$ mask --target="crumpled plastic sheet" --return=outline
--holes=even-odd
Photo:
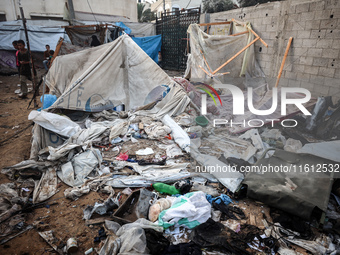
[[[85,148],[91,144],[94,140],[101,136],[112,126],[114,122],[103,121],[105,122],[95,122],[91,124],[89,128],[81,130],[68,139],[65,143],[58,147],[54,148],[50,146],[48,147],[49,155],[47,159],[51,161],[57,160],[62,157],[68,154],[73,148],[81,147]],[[45,153],[47,151],[43,150],[39,154]]]
[[[103,203],[97,203],[96,201],[94,206],[87,206],[84,210],[84,214],[83,218],[86,220],[88,220],[92,217],[93,213],[98,213],[96,214],[103,215],[107,213],[107,212],[119,207],[117,200],[116,202],[111,196]]]
[[[33,193],[33,203],[38,203],[46,200],[53,196],[53,195],[57,193],[57,190],[58,180],[55,168],[50,167],[45,171],[44,171],[42,176],[40,180],[36,184],[36,186]]]
[[[120,254],[124,255],[127,254],[149,254],[149,250],[147,247],[147,242],[145,233],[143,229],[152,229],[158,232],[162,232],[163,228],[145,219],[141,218],[132,223],[123,225],[116,233],[119,238],[120,238],[121,242]]]
[[[171,134],[176,143],[180,146],[180,148],[188,153],[190,153],[190,139],[186,132],[168,115],[166,115],[162,118],[162,122],[166,125],[169,126],[172,132]]]
[[[144,127],[144,129],[149,139],[159,139],[163,138],[168,135],[171,131],[171,128],[166,125],[164,125],[160,122],[153,122],[153,123],[149,125]]]
[[[90,191],[90,190],[89,186],[85,185],[83,185],[80,187],[69,188],[64,191],[64,196],[69,199],[74,200],[78,199],[80,197],[85,194],[89,193]]]
[[[288,138],[284,147],[284,150],[287,151],[292,152],[296,152],[301,149],[303,145],[302,145],[301,141],[290,138]]]
[[[32,160],[27,160],[19,163],[13,166],[5,168],[1,172],[8,175],[13,178],[14,173],[18,170],[24,171],[26,169],[36,169],[42,172],[42,176],[41,176],[39,181],[35,181],[32,179],[27,179],[27,180],[35,183],[35,186],[33,194],[33,203],[38,203],[46,200],[52,196],[57,193],[57,187],[58,181],[55,169],[52,162],[44,161],[46,162],[40,162]],[[18,181],[23,181],[22,179],[18,179]]]
[[[111,179],[111,175],[102,175],[104,176],[99,176],[92,178],[92,177],[85,181],[85,183],[79,187],[72,187],[65,190],[64,193],[65,197],[69,199],[75,200],[82,196],[83,195],[89,193],[91,190],[96,192],[99,191],[109,193],[111,196],[114,192],[113,188],[111,186],[105,185],[105,182],[110,179]]]
[[[66,137],[70,137],[77,133],[77,132],[81,131],[81,127],[76,123],[71,120],[67,117],[56,114],[43,111],[39,112],[39,111],[34,110],[29,113],[28,119],[33,121],[41,126],[62,136]]]
[[[213,155],[219,157],[222,151],[225,158],[233,157],[242,159],[248,161],[255,155],[257,150],[251,142],[241,139],[237,137],[228,136],[225,134],[217,134],[215,135],[209,135],[209,137],[202,139],[202,147],[201,151],[205,152],[204,147],[207,147],[207,151],[209,155]]]
[[[26,160],[12,166],[6,167],[1,170],[1,173],[8,175],[11,179],[13,178],[13,174],[15,171],[16,170],[20,170],[28,168],[33,168],[42,171],[46,168],[54,165],[56,163],[47,161],[42,162],[33,160]]]
[[[300,153],[304,153],[313,155],[328,159],[336,162],[340,162],[340,140],[336,140],[334,141],[323,142],[306,144],[297,152]]]
[[[197,192],[192,192],[178,197],[172,202],[172,206],[168,209],[161,212],[158,219],[158,224],[166,229],[172,226],[178,227],[183,226],[191,229],[207,221],[211,216],[211,205],[207,200],[204,192],[199,191]]]
[[[101,255],[114,255],[118,254],[119,251],[121,246],[121,239],[116,237],[117,236],[110,236],[105,240],[104,244],[100,250],[98,254]]]
[[[200,165],[205,167],[205,168],[198,172],[206,173],[210,173],[211,174],[222,184],[226,187],[232,192],[234,192],[237,190],[244,178],[243,174],[239,173],[240,172],[229,171],[228,169],[228,165],[227,165],[219,160],[215,157],[205,154],[200,153],[197,147],[193,144],[191,144],[191,155]],[[212,170],[206,171],[207,167],[212,167],[210,166],[214,166],[216,170]],[[226,171],[217,171],[218,168],[221,169],[226,169]]]
[[[102,159],[101,152],[97,149],[91,149],[93,150],[88,150],[84,152],[73,157],[71,161],[61,166],[61,171],[57,172],[58,176],[62,181],[68,185],[73,187],[82,185],[85,181],[85,178],[101,163]]]
[[[166,151],[167,158],[170,159],[179,156],[183,155],[183,153],[181,149],[179,148],[177,144],[173,143],[174,144],[169,144],[167,145],[163,144],[159,144],[158,147],[162,149],[165,149]]]
[[[188,173],[187,168],[189,164],[190,163],[176,163],[168,161],[166,165],[140,165],[137,163],[128,163],[125,165],[132,167],[134,171],[138,173],[142,176],[146,178],[154,178],[170,176],[173,174],[182,173]]]
[[[121,135],[125,135],[125,134],[127,131],[129,126],[129,122],[126,120],[118,119],[114,121],[111,129],[110,132],[109,140],[111,141],[116,138],[120,136]]]

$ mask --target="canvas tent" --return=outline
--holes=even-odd
[[[55,94],[58,98],[56,102],[47,110],[51,112],[63,109],[81,112],[99,112],[112,109],[116,106],[123,104],[125,105],[125,110],[137,110],[133,114],[152,116],[156,118],[160,118],[167,114],[174,116],[183,112],[190,100],[181,86],[172,80],[128,35],[124,35],[112,42],[96,47],[57,57],[49,71],[46,78],[46,84],[50,89],[50,94]],[[36,159],[40,150],[48,146],[57,147],[61,145],[67,137],[58,134],[39,125],[35,125],[33,132],[31,158]],[[153,90],[158,88],[161,84],[169,89],[163,100],[156,99],[152,106],[143,107],[146,98]]]
[[[166,85],[175,90],[179,90],[179,85],[172,81],[168,75],[143,51],[138,46],[128,35],[123,35],[113,42],[89,49],[58,57],[54,61],[46,77],[46,84],[50,89],[50,93],[55,94],[58,98],[51,108],[67,109],[91,112],[98,112],[104,110],[111,109],[117,105],[124,104],[126,110],[131,110],[143,105],[146,97],[151,90],[160,85]],[[179,92],[178,101],[186,97],[185,92]],[[171,106],[167,111],[174,115],[180,110],[173,112]]]

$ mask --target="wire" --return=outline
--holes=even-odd
[[[191,2],[191,0],[189,0],[189,1],[185,9],[187,9]]]
[[[0,146],[1,146],[7,141],[11,139],[24,131],[34,124],[34,122],[31,123],[26,127],[16,133],[8,138],[1,141],[0,142]]]
[[[87,0],[88,5],[94,18],[96,22],[97,24],[98,22],[95,16],[93,11],[89,2],[89,0]]]

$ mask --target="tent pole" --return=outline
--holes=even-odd
[[[261,38],[258,37],[256,38],[242,49],[238,52],[232,57],[218,68],[211,74],[213,74],[217,73],[220,70],[234,59],[244,51],[258,40]]]
[[[43,92],[42,101],[42,105],[41,110],[45,109],[43,108],[44,106],[44,102],[45,90],[45,86],[46,82],[45,84],[46,76],[43,76]]]
[[[290,37],[287,45],[283,59],[281,65],[277,79],[275,86],[276,87],[278,87],[279,81],[282,74],[283,69],[288,53],[288,52],[290,48],[293,37]]]
[[[35,91],[35,89],[37,85],[35,82],[35,76],[34,71],[35,69],[33,60],[30,48],[29,40],[26,23],[26,18],[25,20],[24,14],[23,7],[20,6],[20,10],[23,24],[25,33],[27,47],[29,55],[29,58],[31,62],[31,75],[32,79],[33,89],[35,92],[35,93],[39,94],[39,92],[37,91]],[[34,99],[34,107],[38,107],[38,106],[35,95],[33,95]]]

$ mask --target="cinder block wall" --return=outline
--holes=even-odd
[[[302,87],[310,90],[313,96],[321,96],[332,95],[335,103],[340,97],[340,0],[287,0],[285,1],[268,3],[250,7],[237,9],[229,11],[210,14],[202,14],[201,19],[201,23],[210,22],[219,22],[234,19],[251,22],[254,31],[268,44],[268,48],[264,47],[260,41],[255,43],[256,57],[271,86],[275,85],[276,80],[287,44],[289,37],[294,37],[283,71],[279,86]]]

